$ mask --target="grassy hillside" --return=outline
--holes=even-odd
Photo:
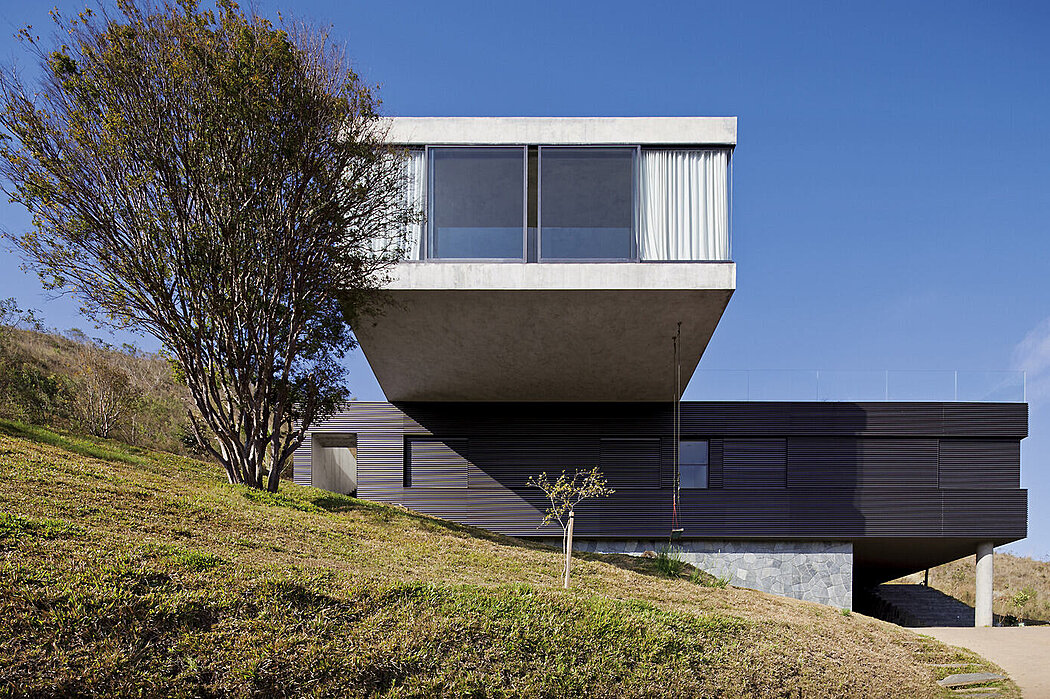
[[[652,561],[610,556],[578,556],[572,590],[559,589],[560,555],[551,549],[379,505],[287,484],[276,497],[227,485],[216,467],[189,459],[0,421],[0,694],[47,696],[109,695],[532,696],[805,696],[810,697],[947,696],[932,680],[951,671],[935,664],[966,662],[974,669],[990,667],[976,657],[857,614],[745,590],[706,587],[691,581],[688,569],[675,579],[662,578]],[[1018,696],[1008,682],[1002,696]]]
[[[160,355],[143,352],[130,345],[115,347],[90,338],[75,329],[63,335],[52,330],[18,328],[3,324],[4,310],[11,311],[13,300],[0,300],[0,417],[66,429],[82,434],[92,434],[115,438],[129,444],[189,453],[185,445],[190,428],[186,412],[189,401],[187,389],[174,381],[171,364]]]
[[[1050,622],[1050,562],[1004,553],[996,553],[994,559],[993,611],[997,614],[1039,621]],[[954,597],[972,606],[975,602],[975,586],[974,557],[970,556],[930,570],[930,586]],[[922,574],[901,578],[901,582],[920,582]]]

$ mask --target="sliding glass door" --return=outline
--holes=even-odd
[[[525,233],[525,151],[523,147],[433,147],[429,149],[431,191],[429,213],[429,257],[449,259],[490,259],[523,260]]]
[[[539,256],[541,260],[629,260],[636,257],[634,234],[635,148],[613,147],[541,147],[539,161]]]

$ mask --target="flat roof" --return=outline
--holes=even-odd
[[[736,145],[737,117],[391,117],[388,137],[391,143],[406,145],[499,145],[522,144],[563,145],[601,144],[637,145]]]

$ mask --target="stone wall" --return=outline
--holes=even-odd
[[[780,541],[707,541],[683,540],[674,543],[682,560],[717,577],[726,579],[733,585],[848,609],[852,608],[852,579],[853,557],[852,543],[846,542]],[[657,552],[669,545],[666,540],[585,540],[574,541],[574,548],[581,551],[641,555],[647,551]]]

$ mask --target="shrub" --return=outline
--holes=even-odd
[[[656,567],[659,572],[667,577],[672,578],[679,577],[685,569],[686,565],[682,558],[680,548],[668,545],[662,548],[657,554],[655,561]]]

